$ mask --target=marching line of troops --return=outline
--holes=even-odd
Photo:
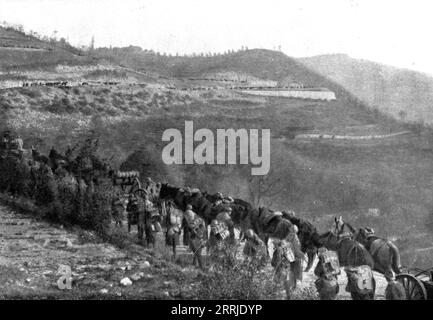
[[[145,232],[145,245],[155,244],[155,233],[162,232],[161,222],[165,222],[166,230],[165,237],[167,246],[173,246],[173,257],[176,258],[176,246],[179,242],[180,236],[183,232],[183,244],[188,246],[194,255],[193,265],[197,262],[200,268],[204,267],[202,260],[194,253],[206,246],[210,257],[217,257],[225,248],[224,243],[231,240],[229,228],[231,208],[227,207],[226,211],[222,212],[211,222],[209,231],[205,222],[193,209],[191,205],[187,205],[185,212],[180,211],[171,201],[162,202],[161,208],[157,208],[148,196],[144,199],[144,222],[140,223],[139,207],[140,198],[130,194],[127,202],[126,209],[129,233],[132,225],[137,224],[139,240],[142,240]],[[291,298],[293,292],[297,287],[297,283],[302,280],[304,254],[301,250],[301,245],[297,235],[297,227],[293,225],[293,229],[284,240],[273,239],[274,248],[271,260],[271,265],[274,270],[274,282],[283,285],[287,299]],[[318,262],[314,271],[316,278],[315,284],[320,300],[335,300],[339,292],[338,276],[342,274],[337,253],[323,247],[318,250]],[[350,293],[353,299],[360,300],[373,300],[375,295],[375,281],[372,270],[368,265],[354,267],[344,267],[347,277],[346,291]],[[251,228],[239,235],[240,240],[245,242],[243,252],[244,258],[257,263],[258,268],[263,268],[267,265],[269,253],[266,244]],[[116,225],[122,226],[122,219],[125,208],[120,196],[117,196],[113,202],[113,215]],[[234,200],[230,197],[226,197],[217,192],[218,198],[216,205]],[[143,231],[140,226],[144,226]]]
[[[225,206],[226,210],[219,213],[211,223],[209,231],[204,219],[194,212],[190,203],[186,207],[185,213],[179,210],[171,200],[161,202],[159,207],[154,204],[152,197],[148,193],[145,197],[135,196],[132,192],[129,196],[125,209],[125,204],[120,193],[112,200],[111,213],[116,225],[122,228],[123,216],[126,210],[128,225],[128,233],[133,225],[137,225],[139,241],[142,241],[145,235],[145,244],[149,246],[155,244],[156,234],[163,231],[161,224],[165,225],[166,229],[165,240],[167,245],[172,247],[174,259],[176,255],[176,246],[179,242],[180,236],[183,232],[183,244],[188,246],[194,256],[194,265],[197,261],[200,268],[205,269],[201,256],[201,251],[205,246],[211,258],[217,258],[227,248],[225,244],[235,241],[230,231],[234,227],[231,218],[231,206]],[[273,239],[274,248],[271,260],[271,265],[274,269],[274,281],[283,285],[289,300],[298,281],[302,281],[303,268],[302,263],[305,257],[297,234],[298,230],[295,225],[291,225],[289,230],[282,231],[286,235],[284,239]],[[318,250],[318,261],[314,273],[317,277],[315,283],[320,299],[328,300],[336,298],[339,292],[338,277],[341,273],[339,261],[337,253],[323,247]],[[375,281],[371,268],[366,265],[345,268],[348,280],[346,291],[350,292],[353,299],[364,300],[374,299],[375,291]],[[243,251],[245,259],[257,262],[258,268],[264,268],[267,264],[269,255],[267,245],[252,229],[247,229],[238,237],[246,242]],[[0,142],[6,145],[13,144],[11,148],[0,148],[12,152],[16,152],[19,157],[23,152],[23,140],[19,137],[12,139],[6,134]],[[233,198],[218,193],[214,205],[229,204],[233,202]],[[387,290],[394,290],[396,286],[388,286]],[[398,290],[394,292],[385,294],[398,294]],[[148,185],[152,182],[149,177]]]

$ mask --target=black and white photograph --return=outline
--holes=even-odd
[[[433,294],[433,47],[431,40],[433,2],[421,0],[303,0],[218,0],[0,0],[0,300],[172,300],[167,315],[222,318],[231,316],[251,318],[264,312],[264,300],[432,300]],[[193,304],[202,300],[213,301],[212,309]]]

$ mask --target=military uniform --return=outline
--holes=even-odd
[[[138,202],[137,198],[130,196],[128,200],[127,208],[126,209],[127,213],[128,225],[128,232],[130,232],[130,230],[131,226],[137,224],[138,220]]]
[[[259,237],[259,236],[250,229],[245,232],[245,238],[246,242],[244,248],[243,253],[247,259],[258,262],[260,267],[265,267],[267,260],[267,250],[266,246],[263,241]]]
[[[215,219],[211,222],[210,229],[210,234],[208,244],[208,250],[212,260],[218,259],[224,252],[224,241],[228,238],[230,234],[226,224],[222,221]]]
[[[174,207],[172,203],[165,205],[164,203],[163,205],[166,209],[167,213],[165,218],[166,220],[167,231],[166,234],[166,245],[177,245],[179,242],[179,236],[181,232],[182,225],[183,215],[182,211]]]
[[[283,282],[286,293],[287,299],[291,299],[291,292],[296,288],[298,280],[302,280],[302,260],[304,257],[299,240],[295,232],[291,232],[286,239],[274,241],[274,252],[272,258],[271,265],[275,268],[274,281],[278,283]]]
[[[157,208],[155,208],[153,204],[150,200],[146,199],[145,202],[144,223],[144,227],[146,235],[146,241],[147,245],[154,244],[155,242],[155,234],[162,231],[162,229],[160,223],[160,216]]]
[[[122,226],[123,215],[124,211],[124,206],[123,202],[120,197],[121,196],[117,196],[113,199],[112,204],[112,216],[116,224],[117,225]]]
[[[202,250],[207,241],[207,228],[204,220],[200,217],[193,211],[191,206],[188,206],[184,216],[185,218],[186,224],[189,234],[189,240],[188,244],[190,249],[194,254],[194,258],[193,263],[198,260],[199,267],[203,269],[204,266],[201,255]]]

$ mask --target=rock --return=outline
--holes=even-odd
[[[143,278],[144,277],[144,273],[142,272],[137,273],[133,274],[130,278],[134,281],[137,281]]]
[[[102,294],[107,294],[108,293],[108,289],[101,289],[100,292]]]
[[[99,269],[105,271],[107,271],[111,269],[111,266],[110,265],[106,265],[100,264],[96,267]]]
[[[132,281],[127,277],[123,278],[120,282],[123,286],[128,286],[132,285]]]

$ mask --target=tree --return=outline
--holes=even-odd
[[[89,50],[93,51],[95,47],[95,41],[94,36],[92,36],[89,48]]]
[[[287,191],[286,184],[286,178],[283,173],[278,173],[275,169],[271,169],[268,175],[260,176],[250,176],[249,181],[249,197],[251,202],[253,206],[257,207],[270,204],[268,202],[274,198],[281,195]]]

